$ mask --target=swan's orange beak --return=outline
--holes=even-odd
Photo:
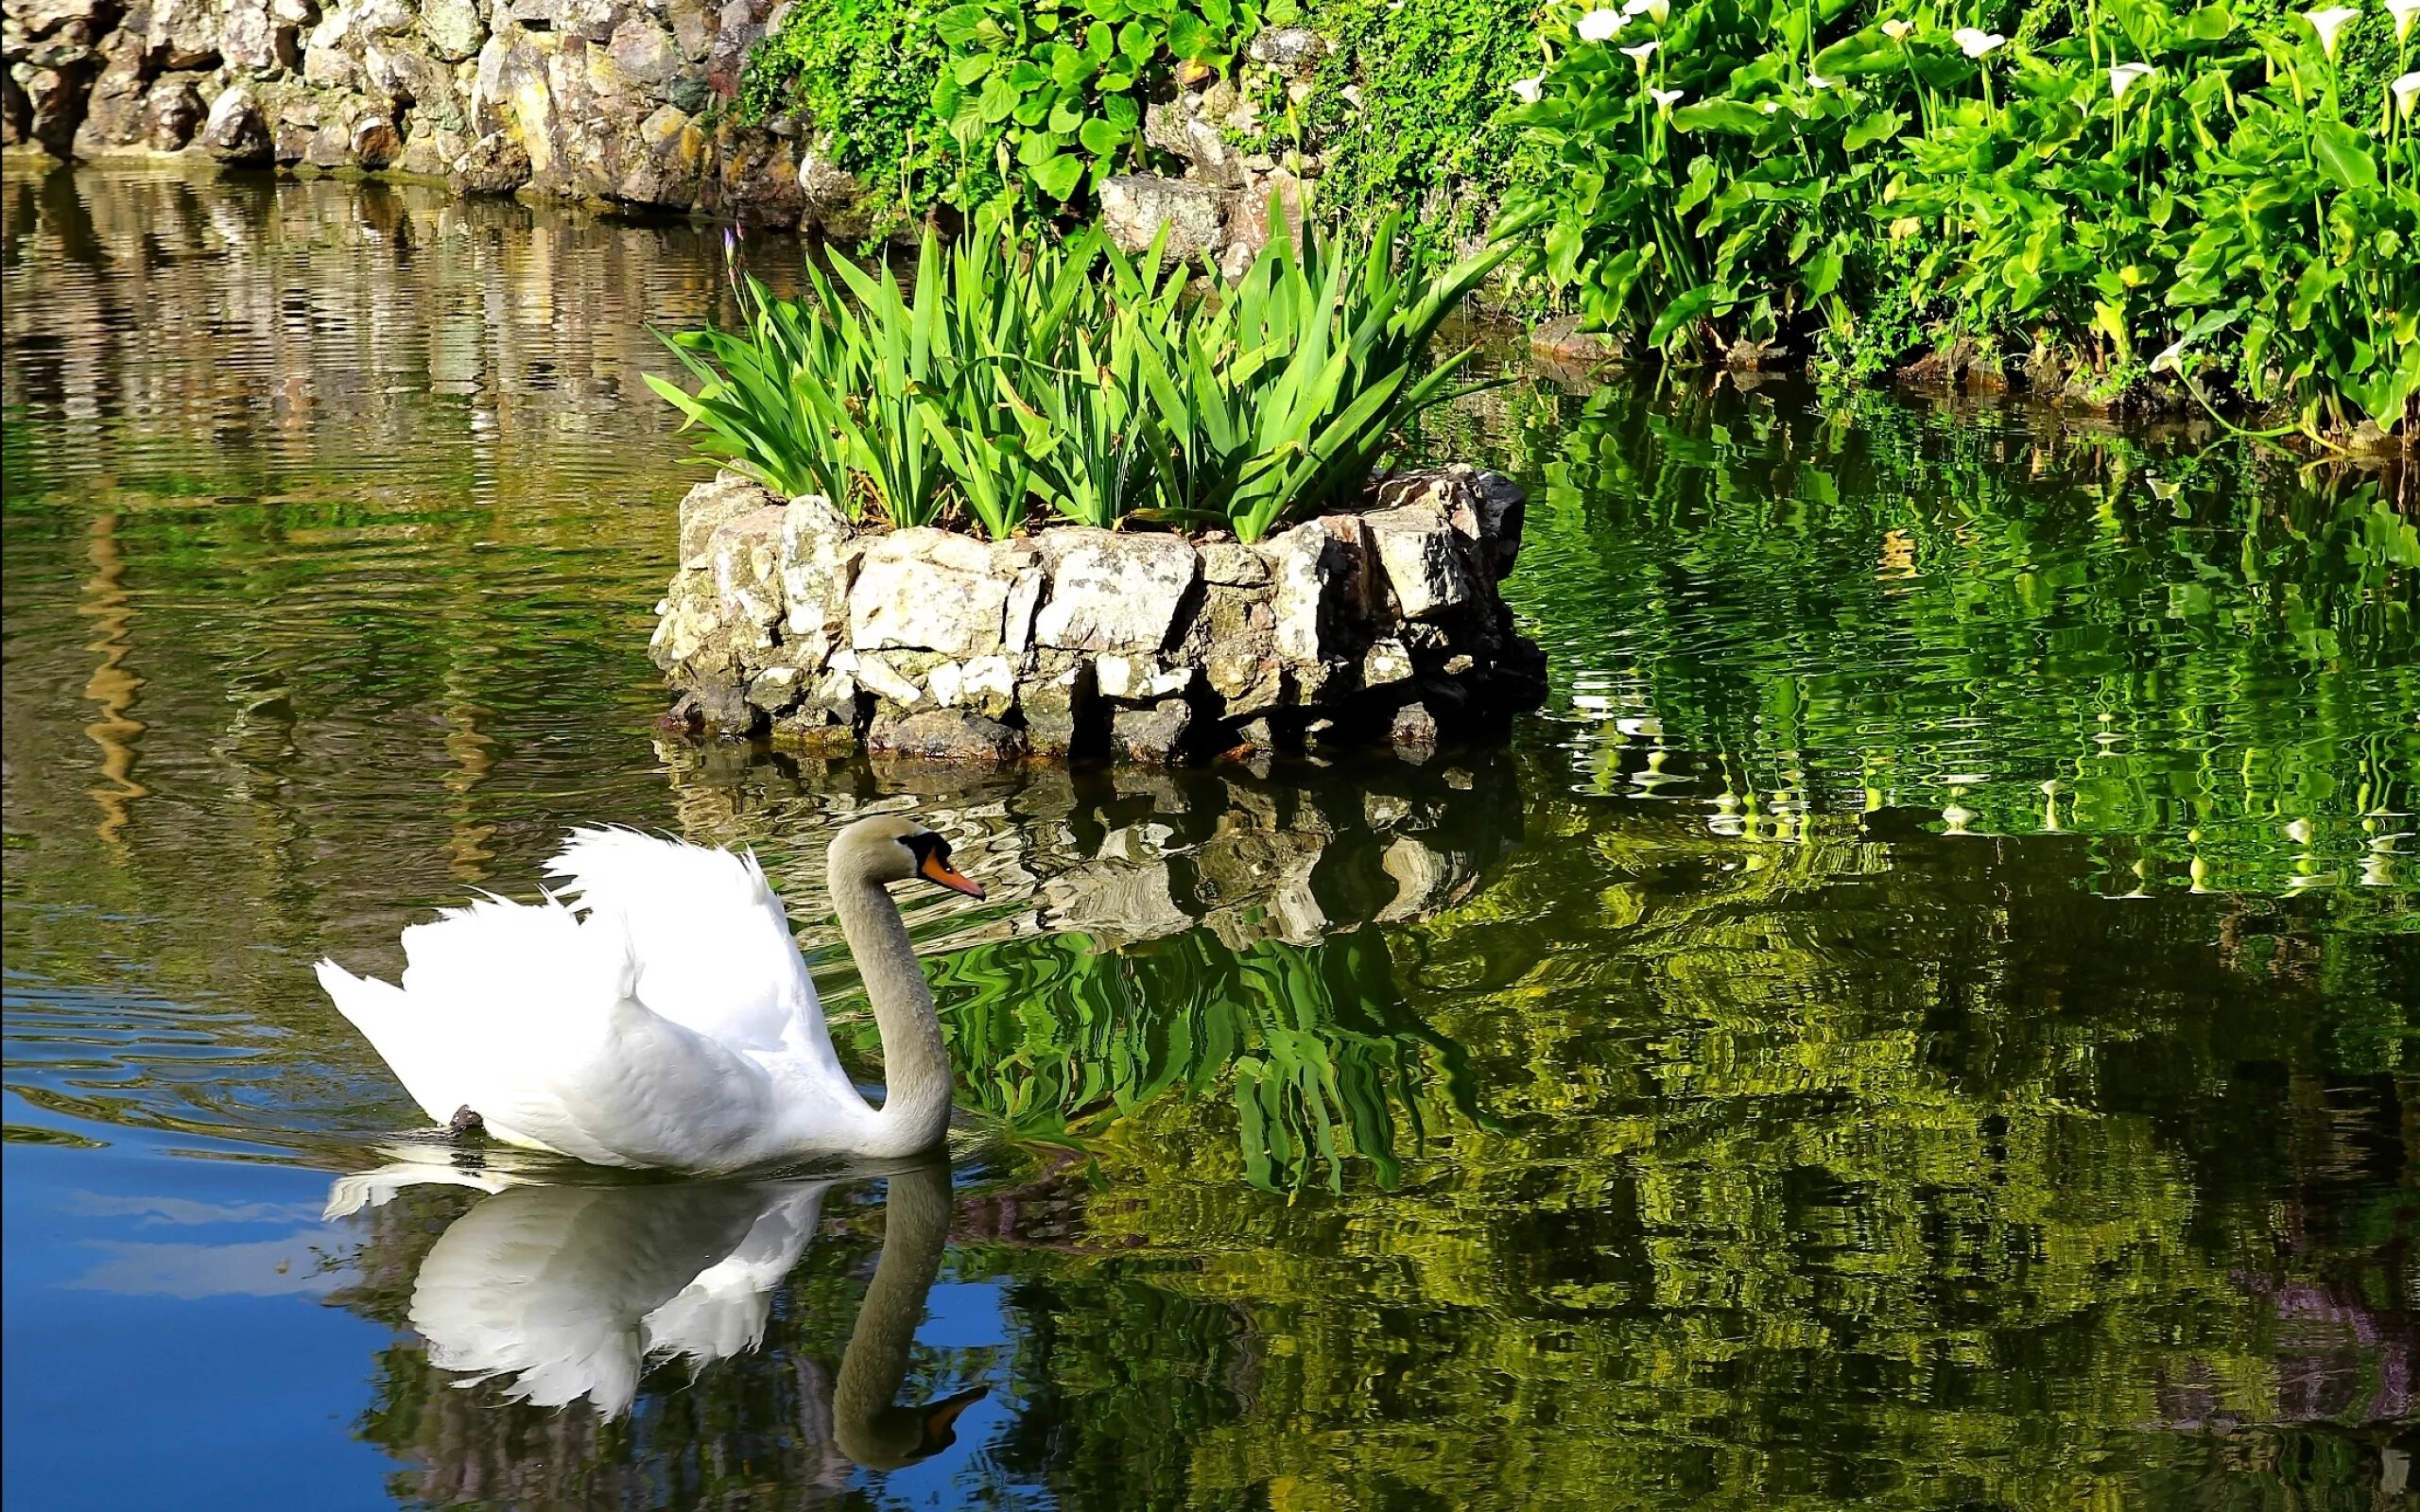
[[[927,853],[920,868],[920,874],[929,881],[979,901],[987,896],[981,885],[954,869],[937,850]]]

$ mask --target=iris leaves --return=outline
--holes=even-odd
[[[1468,350],[1431,365],[1428,351],[1443,320],[1510,252],[1508,243],[1427,276],[1402,272],[1393,216],[1356,247],[1305,227],[1298,249],[1280,206],[1272,203],[1270,242],[1238,280],[1167,265],[1159,248],[1130,259],[1094,233],[1020,250],[1005,225],[981,226],[945,253],[928,231],[909,292],[890,268],[809,267],[810,301],[782,301],[752,278],[739,283],[743,330],[693,332],[665,338],[697,387],[648,380],[686,417],[700,452],[750,472],[782,494],[821,493],[854,515],[871,511],[903,527],[962,517],[995,539],[1014,533],[1037,506],[1081,524],[1111,527],[1131,517],[1223,523],[1248,542],[1288,522],[1351,502],[1399,438],[1430,408],[1472,390],[1459,379]]]

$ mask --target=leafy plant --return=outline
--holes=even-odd
[[[1007,201],[1055,214],[1088,198],[1101,181],[1144,159],[1144,105],[1182,81],[1225,68],[1260,24],[1257,0],[972,0],[943,8],[875,5],[870,0],[804,0],[752,54],[742,102],[756,119],[794,106],[804,111],[838,166],[876,180],[909,214],[940,202],[966,210]]]
[[[1557,169],[1507,206],[1544,224],[1533,265],[1595,327],[1625,333],[1668,353],[1755,363],[1778,344],[1803,340],[1843,367],[1871,367],[1877,338],[1894,362],[1910,340],[1976,343],[1991,364],[2026,353],[2048,377],[2081,370],[2104,397],[2174,372],[2206,400],[2205,376],[2225,393],[2290,407],[2308,433],[2408,426],[2420,387],[2420,198],[2395,161],[2411,156],[2392,86],[2346,92],[2337,30],[2360,14],[2295,15],[2251,32],[2222,2],[2179,15],[2156,0],[2088,0],[2065,31],[2028,9],[2020,42],[1916,8],[1634,0],[1547,26],[1548,67],[1515,87],[1531,97],[1517,118],[1553,148]]]
[[[738,281],[743,331],[700,331],[665,338],[698,387],[648,380],[699,432],[699,450],[746,470],[783,493],[822,492],[854,515],[870,507],[897,525],[925,524],[960,511],[995,539],[1014,533],[1037,501],[1078,523],[1107,527],[1136,514],[1179,521],[1217,520],[1254,541],[1284,521],[1351,501],[1397,438],[1435,406],[1470,390],[1455,381],[1468,350],[1430,367],[1427,350],[1443,317],[1510,253],[1504,246],[1469,258],[1431,279],[1400,270],[1392,216],[1357,251],[1306,228],[1299,252],[1274,207],[1275,235],[1239,281],[1166,265],[1158,247],[1137,260],[1116,253],[1097,232],[1019,251],[1012,224],[989,221],[944,255],[932,230],[925,232],[911,295],[889,268],[810,267],[811,302],[778,300],[752,278]]]

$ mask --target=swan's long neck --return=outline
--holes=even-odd
[[[835,1438],[843,1452],[864,1466],[898,1465],[916,1457],[925,1420],[922,1410],[899,1406],[894,1400],[907,1376],[915,1332],[924,1316],[927,1295],[937,1277],[946,1243],[950,1211],[950,1177],[946,1165],[892,1173],[887,1188],[884,1241],[876,1267],[840,1363],[832,1401]]]
[[[869,1156],[900,1156],[938,1147],[945,1134],[952,1103],[953,1074],[932,998],[895,902],[883,885],[842,865],[836,854],[829,887],[840,930],[859,969],[876,1022],[883,1053],[886,1091],[883,1105],[873,1118],[873,1137],[854,1153]]]

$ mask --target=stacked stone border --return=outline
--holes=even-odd
[[[1518,631],[1497,588],[1517,563],[1526,505],[1521,488],[1499,474],[1460,465],[1399,473],[1373,485],[1364,509],[1310,520],[1260,541],[1059,524],[997,542],[925,526],[895,530],[852,522],[819,495],[784,501],[735,472],[696,486],[680,503],[680,567],[663,602],[649,653],[678,694],[668,720],[703,733],[757,735],[827,753],[861,744],[878,753],[934,760],[1087,759],[1157,763],[1243,749],[1388,742],[1415,749],[1484,734],[1546,694],[1543,653]]]
[[[0,146],[70,159],[178,158],[230,165],[371,174],[445,181],[461,194],[510,194],[735,218],[853,241],[883,229],[895,214],[829,159],[830,127],[786,114],[746,125],[732,111],[750,49],[782,19],[785,0],[10,0],[0,14]],[[1224,135],[1257,122],[1245,91],[1216,77],[1148,111],[1146,139],[1184,165],[1182,178],[1130,173],[1101,187],[1101,224],[1126,248],[1140,250],[1165,229],[1175,256],[1216,258],[1236,271],[1268,241],[1272,196],[1297,225],[1320,154],[1241,154]],[[1300,96],[1326,44],[1294,26],[1258,34],[1241,66]]]

